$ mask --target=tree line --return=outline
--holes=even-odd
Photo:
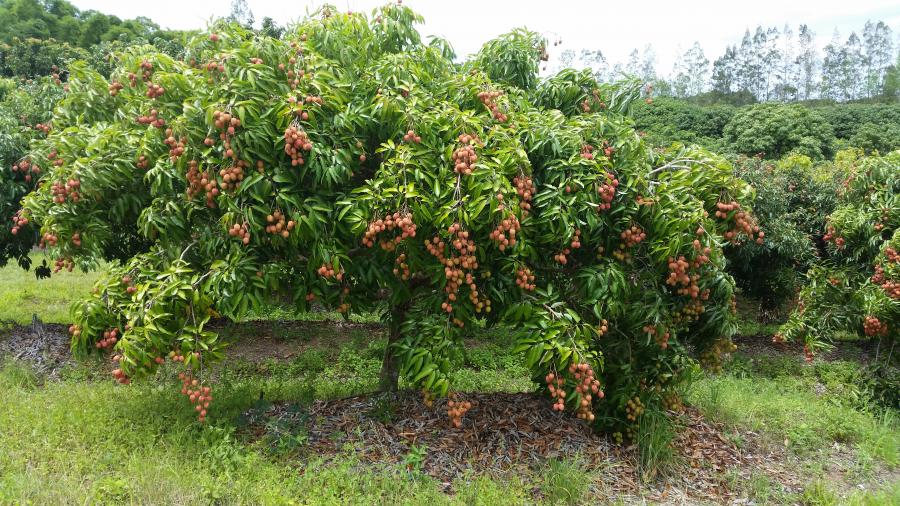
[[[727,102],[737,105],[769,101],[790,102],[820,99],[838,101],[868,99],[897,100],[900,96],[900,47],[895,46],[893,29],[883,21],[867,21],[858,35],[856,30],[844,39],[836,29],[830,42],[820,50],[816,43],[816,35],[808,25],[802,23],[796,31],[788,24],[782,28],[757,26],[754,31],[747,30],[739,43],[728,46],[722,55],[711,62],[698,42],[679,55],[670,74],[666,76],[657,71],[655,50],[650,46],[631,52],[627,61],[611,65],[600,50],[565,50],[560,54],[559,63],[561,67],[576,66],[590,68],[598,79],[609,81],[628,75],[636,76],[651,84],[655,95],[681,97],[705,97],[715,102]]]

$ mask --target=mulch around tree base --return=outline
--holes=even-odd
[[[502,475],[511,472],[534,470],[551,459],[578,457],[586,468],[603,471],[597,474],[603,482],[594,484],[607,496],[633,495],[643,491],[645,497],[663,501],[689,498],[728,503],[734,497],[724,481],[723,475],[748,463],[744,453],[725,437],[721,428],[704,420],[696,410],[689,409],[678,415],[682,427],[674,443],[680,467],[675,479],[641,483],[636,463],[636,450],[633,445],[617,444],[608,437],[593,433],[586,424],[567,413],[561,414],[551,409],[549,400],[537,394],[481,393],[461,393],[461,400],[471,401],[473,407],[464,417],[461,429],[451,428],[446,413],[446,400],[435,401],[432,407],[427,407],[420,394],[409,390],[395,394],[393,402],[377,394],[314,402],[306,410],[287,404],[273,404],[263,411],[247,412],[244,435],[256,441],[272,438],[278,427],[303,427],[306,437],[303,455],[327,461],[340,458],[351,452],[365,465],[401,464],[415,447],[422,448],[421,471],[440,481],[452,492],[450,483],[468,473]]]

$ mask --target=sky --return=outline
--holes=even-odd
[[[745,30],[752,30],[758,25],[783,27],[787,22],[796,33],[798,24],[805,23],[816,33],[820,48],[830,40],[836,28],[845,40],[851,31],[860,31],[867,19],[886,21],[895,33],[895,46],[900,40],[900,0],[767,0],[737,1],[719,0],[643,1],[637,4],[624,1],[609,2],[605,0],[561,0],[545,1],[523,0],[403,0],[405,4],[424,16],[426,22],[420,29],[424,35],[439,35],[449,40],[460,57],[476,52],[482,43],[515,27],[524,26],[543,34],[550,40],[561,39],[562,45],[549,48],[552,56],[563,50],[600,49],[610,63],[626,61],[630,52],[652,44],[657,58],[657,73],[669,74],[677,56],[698,40],[710,62],[722,54],[727,45],[738,44]],[[148,2],[113,0],[70,0],[80,9],[93,9],[122,18],[147,17],[166,28],[177,29],[203,28],[211,18],[228,15],[232,0],[155,0]],[[283,24],[303,17],[307,9],[313,10],[324,2],[320,0],[246,0],[257,21],[268,16]],[[342,9],[369,12],[386,0],[330,0],[332,4]]]

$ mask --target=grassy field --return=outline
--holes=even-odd
[[[97,272],[61,272],[48,279],[37,279],[33,269],[25,272],[13,262],[0,270],[0,322],[30,323],[34,313],[44,322],[63,323],[69,322],[69,305],[75,298],[88,292],[98,277]],[[33,266],[40,265],[44,258],[43,254],[35,253],[31,255]]]
[[[353,447],[326,461],[312,457],[298,458],[296,449],[303,446],[302,431],[281,438],[256,440],[242,435],[242,413],[254,406],[263,391],[267,400],[306,404],[315,399],[337,398],[373,390],[385,342],[371,327],[321,324],[303,327],[273,324],[264,328],[252,325],[226,327],[222,333],[230,340],[253,338],[246,329],[281,336],[293,352],[269,358],[238,354],[217,371],[215,413],[208,425],[198,425],[174,386],[171,372],[124,388],[108,380],[98,361],[68,365],[54,381],[34,373],[25,362],[0,361],[0,504],[525,504],[642,503],[648,496],[615,497],[602,487],[602,471],[584,469],[576,459],[548,461],[527,471],[501,475],[470,473],[447,485],[401,464],[363,465]],[[788,490],[770,475],[756,474],[749,481],[723,471],[722,479],[741,496],[760,504],[900,504],[900,486],[897,481],[900,438],[896,413],[873,406],[860,379],[860,362],[851,357],[802,366],[799,356],[738,352],[724,375],[703,377],[693,387],[687,399],[711,422],[724,424],[726,435],[740,447],[755,438],[772,447],[779,466],[799,480],[800,490]],[[12,267],[0,270],[3,287],[0,312],[6,320],[30,321],[32,311],[47,321],[65,321],[65,303],[90,288],[91,276],[65,274],[50,280],[32,281]],[[502,331],[489,331],[468,348],[455,379],[460,390],[518,392],[534,389],[521,360]],[[652,463],[677,485],[681,463],[662,454]],[[289,317],[288,313],[272,310],[255,317]],[[264,352],[270,341],[260,340]],[[659,484],[647,483],[648,492]]]

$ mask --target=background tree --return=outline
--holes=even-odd
[[[808,100],[814,97],[817,90],[816,86],[819,67],[819,61],[815,44],[815,35],[806,24],[800,25],[798,40],[798,54],[797,58],[798,66],[798,82],[799,98],[802,100]]]

